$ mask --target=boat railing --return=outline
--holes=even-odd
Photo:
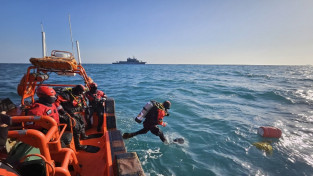
[[[80,75],[83,79],[87,87],[90,88],[90,84],[94,81],[89,77],[88,77],[86,72],[84,68],[80,65],[78,65],[76,69],[64,71],[64,70],[53,69],[39,68],[41,67],[32,66],[28,67],[27,72],[21,80],[19,85],[18,86],[18,94],[22,97],[21,102],[22,105],[25,105],[25,101],[27,98],[31,98],[31,102],[34,103],[35,101],[34,96],[35,98],[35,91],[37,86],[39,85],[52,86],[69,87],[73,87],[76,85],[66,84],[43,84],[43,82],[47,80],[49,77],[48,75],[43,77],[43,79],[36,76],[34,77],[32,73],[36,73],[37,75],[41,75],[46,73],[49,72],[56,72],[57,74],[64,73],[74,73]]]
[[[34,147],[39,148],[40,154],[43,158],[45,162],[47,162],[50,167],[46,167],[46,175],[63,175],[70,176],[70,173],[68,169],[69,164],[73,165],[75,174],[80,174],[80,169],[77,158],[73,150],[68,148],[61,148],[61,144],[60,139],[65,130],[66,125],[64,124],[60,135],[58,130],[58,126],[55,120],[48,116],[12,116],[12,123],[15,124],[15,129],[17,124],[21,124],[21,130],[8,130],[8,138],[14,138],[24,143]],[[49,130],[45,134],[39,130],[33,129],[25,129],[24,123],[34,122],[37,126]],[[60,167],[55,167],[55,162],[59,162],[61,163]]]

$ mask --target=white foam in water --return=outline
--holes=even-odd
[[[150,149],[149,149],[146,151],[148,159],[149,158],[156,159],[160,157],[162,157],[163,154],[160,152],[160,148],[158,148],[154,150]]]
[[[302,89],[298,90],[297,89],[296,94],[301,95],[299,96],[307,100],[313,101],[313,90],[300,90]]]

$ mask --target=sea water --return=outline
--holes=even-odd
[[[160,127],[169,141],[181,136],[185,140],[185,144],[163,144],[159,138],[150,133],[125,140],[127,150],[137,152],[143,168],[146,175],[179,175],[191,175],[195,176],[214,175],[312,175],[313,167],[313,66],[261,66],[205,65],[121,65],[99,64],[86,64],[84,66],[88,74],[108,96],[115,99],[116,105],[117,127],[123,132],[133,132],[142,128],[142,124],[138,124],[133,120],[149,100],[163,101],[169,99],[172,103],[170,114],[163,119],[169,124],[165,127]],[[29,65],[23,64],[0,64],[0,98],[10,97],[16,104],[20,103],[20,98],[16,92],[17,85]],[[261,126],[273,126],[282,129],[282,137],[278,139],[265,139],[257,134],[257,129]],[[255,148],[253,142],[271,141],[273,152],[269,153]],[[81,79],[74,79],[74,83],[81,83]],[[62,79],[54,81],[65,81]]]

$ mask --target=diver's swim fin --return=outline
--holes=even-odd
[[[184,139],[182,138],[177,138],[172,141],[180,144],[183,144],[184,143]]]

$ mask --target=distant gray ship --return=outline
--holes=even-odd
[[[120,61],[114,62],[111,64],[146,64],[146,62],[140,61],[136,58],[135,57],[131,58],[130,57],[126,59],[128,60],[126,61]]]

